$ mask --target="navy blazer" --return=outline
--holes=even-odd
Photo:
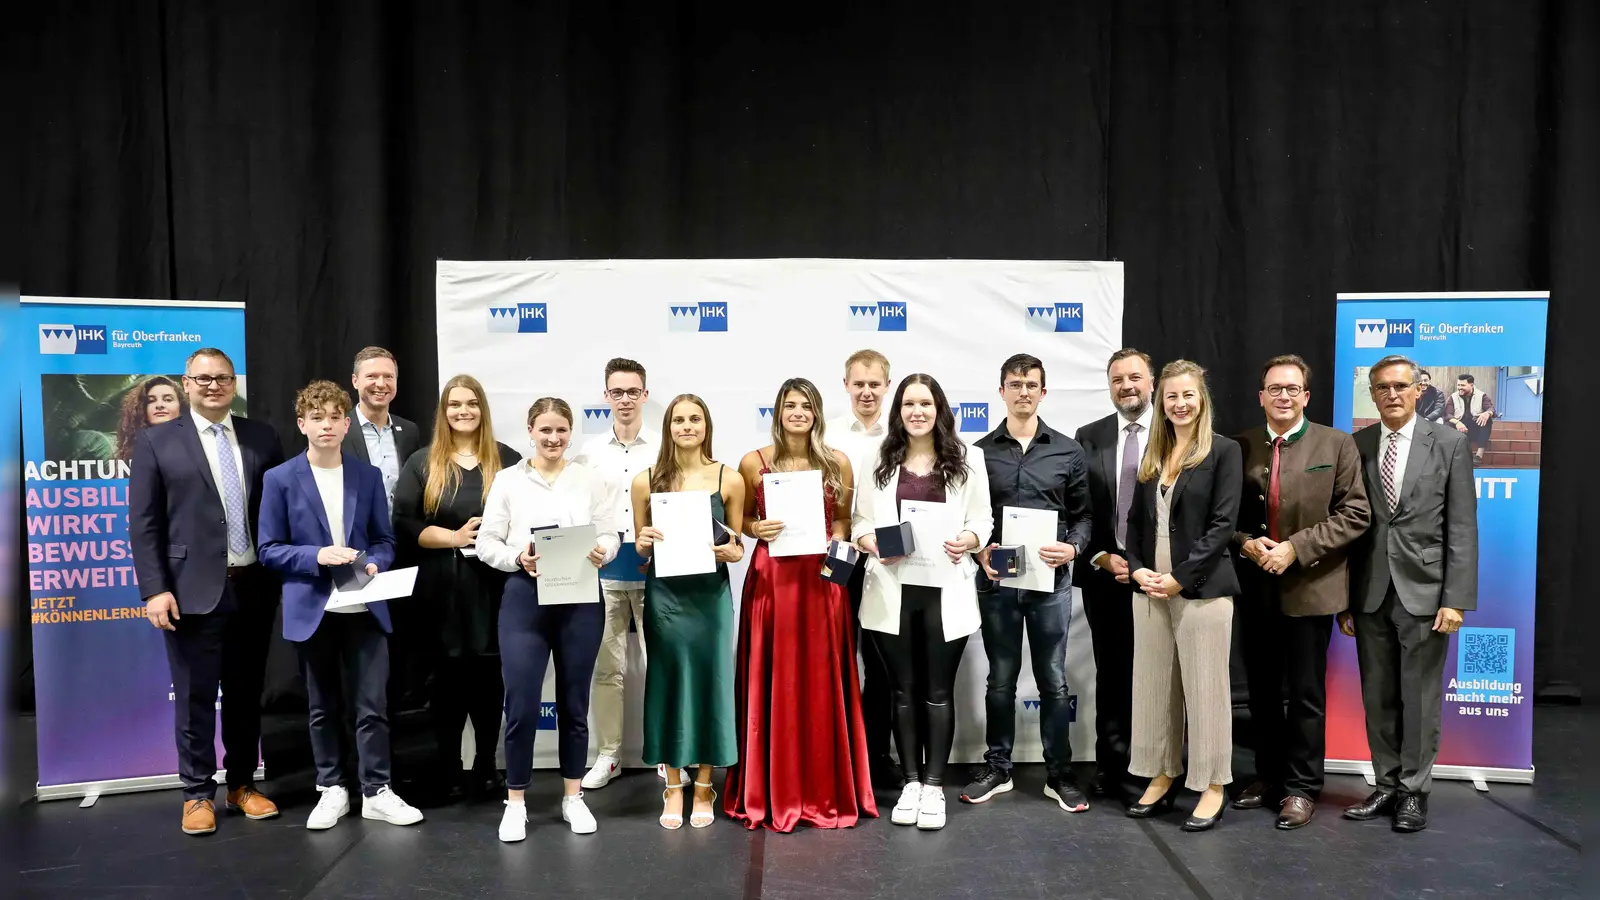
[[[227,580],[227,527],[220,490],[215,482],[192,414],[186,409],[178,418],[137,431],[132,450],[129,486],[128,526],[136,575],[142,600],[168,591],[175,594],[181,614],[205,614],[215,611],[225,592]],[[235,416],[232,421],[243,464],[242,478],[247,490],[247,518],[249,530],[259,547],[258,521],[264,473],[284,461],[278,433],[266,423]]]
[[[333,588],[331,572],[316,561],[319,550],[334,544],[323,503],[307,455],[303,453],[265,473],[260,515],[260,557],[262,564],[283,574],[283,633],[286,640],[298,642],[311,638],[320,623]],[[368,552],[368,560],[381,571],[390,567],[394,558],[395,540],[380,470],[342,452],[344,495],[343,511],[344,546]],[[386,602],[378,601],[367,606],[385,632],[392,631]]]
[[[1196,600],[1238,595],[1240,588],[1229,551],[1241,502],[1243,475],[1241,450],[1236,440],[1213,434],[1211,452],[1199,465],[1182,471],[1170,489],[1169,548],[1174,567],[1171,573],[1182,588],[1181,596]],[[1157,481],[1136,483],[1127,526],[1128,561],[1130,572],[1145,568],[1155,571]]]

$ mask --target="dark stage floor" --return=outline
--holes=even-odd
[[[286,810],[279,819],[258,823],[226,815],[212,837],[188,838],[178,830],[179,798],[173,791],[110,797],[83,811],[74,802],[26,803],[20,811],[23,870],[14,897],[396,898],[822,898],[1297,898],[1507,897],[1549,900],[1579,896],[1579,709],[1546,707],[1535,715],[1538,783],[1530,787],[1497,785],[1486,795],[1459,781],[1438,783],[1431,799],[1432,827],[1418,836],[1395,835],[1385,824],[1344,822],[1337,809],[1367,793],[1361,778],[1334,776],[1311,826],[1294,833],[1276,833],[1269,812],[1229,813],[1215,833],[1181,834],[1178,814],[1149,823],[1128,820],[1109,802],[1072,817],[1041,796],[1043,773],[1037,766],[1021,770],[1019,790],[978,808],[951,802],[948,827],[933,834],[890,825],[886,817],[895,795],[879,793],[885,817],[843,832],[751,833],[721,818],[711,829],[668,832],[656,826],[660,782],[651,771],[634,772],[588,797],[601,826],[597,835],[576,837],[559,819],[555,773],[536,774],[528,840],[515,846],[498,843],[499,802],[426,808],[428,821],[408,829],[350,817],[328,832],[310,833],[303,826],[314,800],[303,723],[291,716],[272,717],[266,749],[271,793]],[[399,766],[421,758],[421,744],[402,727]],[[1240,751],[1237,788],[1248,782],[1249,753]]]

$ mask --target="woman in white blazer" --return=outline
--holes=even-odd
[[[859,617],[863,628],[873,633],[891,674],[896,736],[905,786],[890,820],[929,831],[942,828],[946,819],[943,780],[954,736],[953,686],[968,636],[980,628],[973,551],[986,545],[993,527],[987,473],[981,451],[960,441],[951,407],[938,383],[929,375],[913,374],[901,381],[893,400],[888,428],[873,472],[863,479],[853,518],[852,537],[868,558]],[[879,559],[875,528],[899,523],[905,501],[942,502],[954,508],[959,525],[940,547],[917,547],[916,558],[932,550],[934,577],[941,581],[940,587],[901,583],[915,570],[926,572],[927,563],[915,558]],[[926,706],[925,728],[915,705],[919,700]]]

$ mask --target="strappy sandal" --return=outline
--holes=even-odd
[[[718,794],[709,782],[703,783],[696,781],[694,784],[696,788],[705,787],[711,791],[710,805],[713,811],[705,813],[695,812],[690,815],[690,826],[696,828],[705,828],[713,824],[715,818],[714,811]]]
[[[680,813],[663,813],[658,820],[662,828],[669,830],[678,830],[682,827],[683,819],[680,806]],[[683,790],[684,782],[680,780],[678,784],[668,784],[661,795],[664,805],[668,802],[671,792]]]

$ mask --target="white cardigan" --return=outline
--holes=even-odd
[[[897,573],[899,563],[887,564],[868,556],[859,617],[863,629],[898,635],[901,616],[901,586]],[[964,509],[962,529],[977,535],[979,549],[987,545],[993,528],[987,471],[981,449],[968,445],[966,458],[967,476],[960,486],[946,487],[946,501]],[[979,630],[981,623],[975,584],[977,565],[970,551],[957,565],[958,577],[942,590],[941,616],[945,641],[967,636]],[[876,527],[898,523],[900,519],[896,496],[900,471],[898,467],[882,489],[870,473],[863,478],[852,521],[852,541],[873,532]]]

